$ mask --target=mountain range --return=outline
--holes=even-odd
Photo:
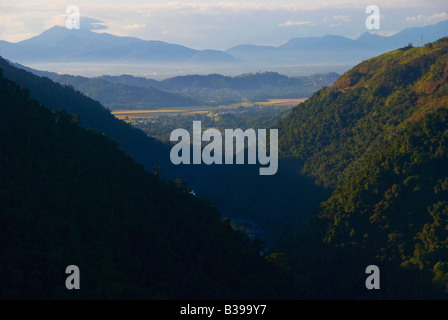
[[[336,73],[320,74],[298,77],[288,77],[275,72],[264,72],[245,74],[233,77],[216,74],[179,76],[166,79],[162,81],[129,75],[112,76],[108,75],[92,78],[83,77],[38,70],[16,63],[10,64],[39,76],[48,78],[64,85],[69,85],[93,99],[99,101],[110,110],[125,109],[158,109],[162,108],[207,105],[215,105],[235,103],[247,100],[252,101],[263,101],[267,99],[282,98],[297,98],[308,97],[321,87],[330,85],[340,76]]]
[[[334,35],[326,35],[322,37],[302,37],[292,39],[280,46],[261,46],[249,44],[237,46],[225,51],[241,61],[258,64],[305,64],[338,63],[351,63],[367,59],[399,47],[403,47],[411,43],[416,46],[437,40],[448,35],[448,20],[432,25],[406,29],[391,36],[382,36],[365,32],[356,39],[350,39],[342,36]]]
[[[242,66],[253,65],[262,67],[296,64],[296,65],[329,63],[330,64],[351,64],[408,44],[421,45],[438,39],[447,35],[448,25],[448,20],[432,25],[406,29],[388,37],[366,32],[354,40],[342,36],[328,35],[317,37],[294,38],[279,46],[264,46],[249,44],[240,45],[223,51],[217,50],[196,50],[177,44],[172,44],[160,41],[148,41],[131,37],[120,37],[105,33],[97,33],[87,29],[69,30],[64,27],[56,26],[35,37],[16,43],[0,41],[0,55],[13,61],[24,63],[60,62],[69,63],[80,62],[103,63],[135,63],[189,65],[235,65]]]
[[[0,41],[0,55],[14,61],[25,62],[95,62],[99,63],[120,61],[124,63],[129,62],[174,63],[208,64],[219,63],[230,63],[238,61],[225,52],[213,50],[196,50],[180,45],[167,43],[160,41],[147,41],[131,37],[120,37],[105,33],[97,33],[83,28],[70,30],[60,26],[56,26],[35,37],[16,43],[11,43],[4,41]]]

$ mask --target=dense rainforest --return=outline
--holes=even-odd
[[[317,247],[308,249],[315,252],[327,251],[327,259],[334,259],[332,253],[340,252],[339,267],[327,271],[331,278],[348,272],[361,271],[360,260],[366,266],[373,262],[385,268],[381,297],[412,298],[446,297],[448,290],[448,37],[422,47],[404,47],[361,63],[340,77],[332,87],[322,89],[280,121],[279,128],[282,156],[295,157],[303,161],[302,173],[313,178],[316,182],[333,190],[331,196],[320,205],[319,222],[321,235]],[[327,296],[357,297],[348,283],[340,283]],[[293,251],[302,243],[309,243],[309,239],[303,238],[289,248]],[[307,262],[299,262],[304,268]],[[344,281],[352,279],[348,274]],[[297,261],[304,256],[296,255]]]

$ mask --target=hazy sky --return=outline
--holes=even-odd
[[[279,45],[294,37],[307,36],[322,36],[326,34],[335,34],[354,38],[366,31],[365,21],[368,15],[364,12],[368,5],[375,5],[379,7],[381,15],[380,29],[374,31],[382,35],[389,35],[406,28],[431,24],[448,19],[448,0],[440,0],[419,1],[413,0],[375,0],[279,1],[228,1],[222,0],[206,1],[200,0],[188,1],[104,0],[0,0],[0,39],[15,42],[32,37],[55,25],[64,25],[67,15],[65,11],[67,6],[74,5],[79,7],[81,16],[96,19],[100,22],[97,26],[98,32],[108,32],[116,35],[131,36],[149,40],[158,40],[185,45],[197,49],[226,49],[236,45],[247,43],[269,45]],[[81,28],[90,28],[91,24],[81,22]]]

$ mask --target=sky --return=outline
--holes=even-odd
[[[328,34],[332,34],[355,38],[367,31],[387,36],[407,28],[429,25],[448,19],[448,0],[373,0],[281,1],[234,1],[218,0],[210,1],[198,0],[188,1],[106,0],[0,0],[0,40],[16,42],[30,38],[39,34],[55,25],[64,25],[67,17],[66,8],[71,5],[78,6],[82,18],[80,27],[121,36],[132,36],[147,40],[157,40],[184,45],[196,49],[211,49],[224,50],[240,44],[280,45],[295,37],[322,36]],[[369,15],[365,12],[368,5],[376,5],[380,11],[380,28],[376,30],[368,30],[365,21]]]

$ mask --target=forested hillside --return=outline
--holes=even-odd
[[[298,158],[305,162],[301,172],[314,178],[316,182],[334,190],[330,198],[322,204],[318,223],[320,235],[311,249],[318,256],[308,256],[309,260],[319,264],[319,253],[326,252],[326,261],[339,261],[341,267],[326,270],[327,277],[344,279],[324,294],[330,297],[356,297],[356,274],[373,262],[383,267],[385,278],[379,297],[412,298],[441,297],[441,291],[448,291],[448,37],[416,49],[411,46],[390,52],[361,63],[340,77],[331,88],[323,88],[279,122],[280,144],[283,155]],[[309,238],[302,236],[291,250],[310,242]],[[303,268],[308,268],[301,255],[296,252],[296,262]]]
[[[80,128],[76,117],[69,116],[66,112],[52,112],[36,100],[29,100],[29,91],[3,78],[0,68],[0,268],[1,279],[0,299],[125,299],[129,298],[174,299],[222,299],[283,298],[291,295],[291,279],[275,265],[271,256],[268,261],[260,252],[261,247],[244,233],[232,227],[228,220],[222,221],[214,206],[192,195],[181,181],[166,183],[156,174],[149,174],[139,165],[117,148],[117,144],[104,135]],[[65,288],[65,267],[76,264],[81,270],[81,289],[70,291]]]
[[[146,171],[152,172],[155,167],[160,167],[162,176],[166,178],[174,178],[179,176],[175,174],[170,175],[174,169],[169,160],[169,148],[158,140],[149,137],[141,131],[134,128],[130,125],[114,117],[103,105],[68,86],[59,84],[45,77],[40,77],[29,72],[15,67],[0,57],[0,66],[3,70],[4,77],[12,81],[25,88],[29,89],[31,98],[37,98],[46,106],[50,109],[57,112],[64,111],[71,115],[76,115],[79,119],[81,127],[87,128],[91,128],[98,132],[107,134],[108,137],[118,142],[119,148],[125,151],[127,155],[131,156],[139,163],[145,166]]]
[[[53,80],[64,85],[69,85],[91,98],[98,101],[110,110],[125,109],[131,109],[136,110],[141,109],[145,110],[154,109],[161,109],[171,107],[178,107],[195,106],[203,104],[198,100],[183,96],[179,94],[167,92],[151,87],[137,87],[124,84],[113,83],[99,78],[88,78],[79,76],[63,75],[57,75]]]

